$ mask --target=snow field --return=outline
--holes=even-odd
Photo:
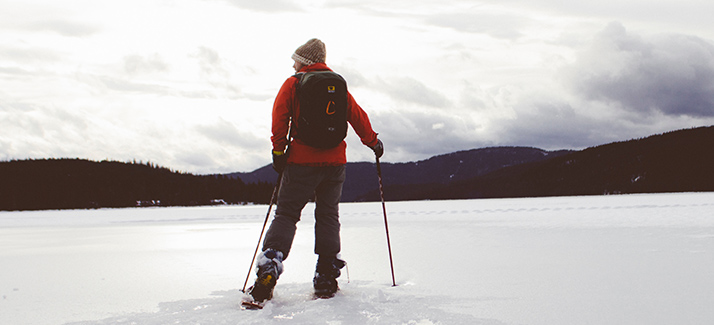
[[[0,212],[0,324],[14,324],[400,324],[714,324],[714,220],[714,193],[691,193],[611,196],[484,200],[386,202],[398,286],[392,288],[381,203],[350,203],[341,205],[343,252],[348,268],[340,279],[341,291],[333,300],[310,300],[312,275],[316,258],[312,252],[312,204],[305,208],[290,258],[285,261],[285,271],[276,288],[275,298],[262,311],[242,311],[238,309],[243,284],[268,206],[120,209],[25,212]]]

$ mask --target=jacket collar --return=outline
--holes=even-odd
[[[308,66],[304,66],[299,72],[300,73],[315,71],[322,71],[326,70],[333,71],[324,63],[316,63]]]

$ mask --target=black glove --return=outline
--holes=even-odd
[[[370,148],[374,151],[376,158],[381,158],[384,152],[384,149],[382,141],[378,139],[378,140],[377,144]]]
[[[279,173],[282,173],[285,168],[287,164],[288,155],[285,153],[277,151],[273,151],[272,154],[273,161],[272,166],[275,171]]]

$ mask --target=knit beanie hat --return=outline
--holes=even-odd
[[[292,59],[300,63],[307,65],[311,65],[320,62],[324,63],[326,56],[326,48],[324,43],[318,39],[313,38],[306,43],[299,47],[292,56]]]

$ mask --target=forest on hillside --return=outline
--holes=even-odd
[[[385,187],[385,197],[393,200],[499,198],[623,194],[641,193],[696,192],[714,191],[714,126],[668,132],[644,138],[612,143],[585,149],[549,159],[510,166],[468,179],[445,184],[431,184],[411,185],[393,184]],[[363,200],[374,200],[378,193],[371,191]]]
[[[482,148],[437,156],[424,161],[409,163],[383,163],[385,199],[389,201],[558,196],[707,191],[714,191],[714,150],[714,126],[668,132],[644,138],[612,143],[576,151],[546,151],[535,148],[511,147]],[[269,203],[277,174],[268,165],[252,173],[199,176],[175,171],[149,163],[105,161],[98,162],[79,159],[41,159],[0,162],[0,210],[27,210],[151,206],[187,206],[219,204]],[[351,201],[380,201],[374,166],[369,163],[348,163],[348,175],[342,198]],[[241,179],[250,179],[252,183],[246,183]]]
[[[239,179],[218,175],[208,175],[200,176],[178,172],[149,163],[105,161],[98,162],[79,159],[41,159],[37,160],[18,160],[0,163],[0,210],[29,210],[153,206],[186,206],[219,204],[268,203],[274,185],[265,183],[245,184]]]

